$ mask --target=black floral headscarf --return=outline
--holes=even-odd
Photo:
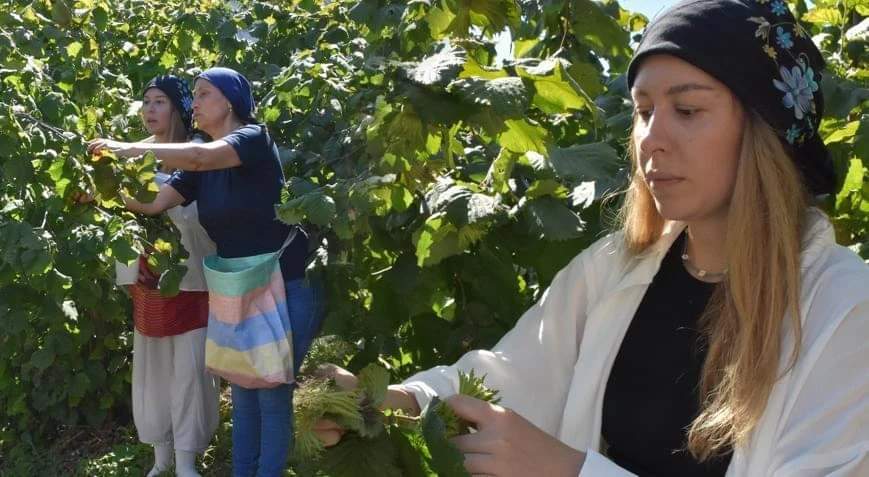
[[[188,132],[192,130],[192,108],[193,98],[189,87],[186,81],[174,75],[162,75],[154,78],[147,84],[143,90],[143,94],[152,88],[156,88],[162,91],[170,100],[178,111],[186,129]]]
[[[810,191],[815,194],[832,193],[835,185],[831,158],[817,130],[824,110],[824,99],[819,85],[825,64],[823,57],[804,28],[799,25],[783,0],[687,0],[674,5],[648,25],[628,70],[628,86],[632,87],[642,60],[650,55],[663,53],[676,56],[703,70],[729,87],[747,108],[753,109],[776,130],[783,142],[791,148],[793,157]]]

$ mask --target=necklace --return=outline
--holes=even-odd
[[[686,235],[682,250],[681,256],[684,266],[689,273],[702,281],[711,282],[718,282],[722,281],[726,278],[728,270],[726,269],[721,272],[712,273],[697,267],[691,263],[689,254],[687,252],[688,240],[687,233]]]

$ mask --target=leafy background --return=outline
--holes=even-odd
[[[199,1],[10,0],[0,15],[0,368],[0,475],[137,475],[149,467],[147,448],[137,444],[130,422],[131,317],[128,296],[114,285],[114,261],[131,259],[146,246],[159,243],[170,255],[179,253],[164,219],[147,221],[122,211],[111,193],[118,185],[149,180],[147,168],[126,169],[89,158],[83,140],[99,136],[134,140],[146,136],[137,113],[141,87],[154,75],[172,72],[188,78],[216,63],[241,70],[253,81],[260,114],[278,143],[290,184],[278,213],[283,221],[305,223],[314,236],[310,274],[324,279],[329,291],[325,332],[348,346],[342,363],[354,371],[379,361],[396,380],[436,364],[451,362],[469,349],[491,346],[542,292],[558,269],[607,230],[618,196],[609,204],[601,199],[624,186],[627,174],[625,142],[632,115],[623,77],[633,42],[648,20],[609,0],[371,0]],[[824,50],[830,72],[822,83],[829,108],[821,129],[834,154],[840,185],[822,204],[834,220],[839,241],[869,258],[869,65],[869,0],[818,0],[809,7],[802,1],[789,3]],[[227,473],[229,425],[225,410],[223,424],[205,458],[211,476]],[[77,204],[72,198],[81,190],[99,195],[95,204]],[[496,44],[508,31],[512,54],[497,55]]]

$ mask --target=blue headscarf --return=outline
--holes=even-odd
[[[256,121],[253,116],[256,106],[252,95],[250,83],[243,75],[232,69],[223,67],[213,67],[202,72],[195,79],[205,79],[220,90],[230,103],[234,111],[243,122],[248,123],[255,123]]]
[[[193,100],[191,92],[187,82],[176,76],[172,75],[161,75],[154,78],[148,83],[143,90],[143,96],[149,89],[156,88],[163,92],[167,96],[178,111],[186,129],[189,133],[192,127],[192,104]]]

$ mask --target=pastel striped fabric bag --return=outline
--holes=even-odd
[[[293,364],[292,333],[288,309],[285,285],[279,263],[280,256],[298,231],[294,228],[281,248],[276,252],[240,258],[224,258],[214,255],[204,258],[204,270],[209,292],[209,312],[205,358],[206,367],[212,373],[240,386],[251,389],[270,388],[294,381]]]

